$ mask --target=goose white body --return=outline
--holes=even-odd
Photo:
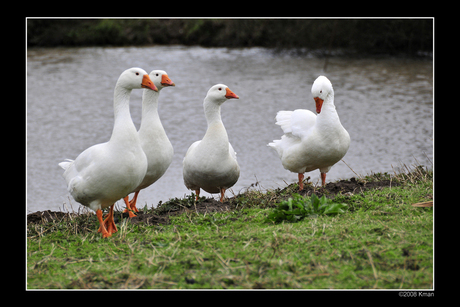
[[[151,185],[162,177],[172,162],[174,152],[172,144],[166,134],[158,113],[158,106],[160,91],[166,86],[173,86],[175,85],[169,78],[165,71],[159,70],[154,70],[149,75],[154,84],[158,88],[158,92],[145,89],[143,94],[142,105],[142,119],[140,128],[138,134],[142,148],[147,158],[148,164],[146,173],[142,181],[132,192],[137,192]]]
[[[350,144],[350,136],[341,123],[334,104],[334,94],[332,85],[326,77],[320,75],[314,83],[312,89],[312,93],[317,103],[317,108],[318,116],[308,110],[299,109],[294,111],[278,111],[276,118],[276,124],[281,126],[284,134],[280,140],[275,140],[267,145],[276,150],[281,160],[283,167],[289,171],[301,174],[319,169],[324,177],[323,184],[325,179],[325,174],[330,170],[332,166],[343,158],[347,152]]]
[[[112,205],[118,200],[124,197],[141,183],[147,170],[147,158],[141,146],[140,140],[130,115],[129,108],[129,100],[132,89],[144,87],[145,76],[149,77],[145,71],[139,68],[131,68],[122,73],[117,82],[114,92],[114,112],[115,118],[112,136],[108,142],[95,145],[85,150],[74,160],[67,160],[58,164],[65,170],[63,175],[67,183],[68,191],[77,202],[90,208],[95,211],[106,208]]]
[[[189,189],[194,190],[199,192],[200,188],[210,193],[216,193],[221,192],[221,202],[226,189],[231,187],[237,182],[240,172],[240,168],[237,162],[236,154],[232,146],[229,142],[227,133],[222,121],[220,111],[222,103],[231,98],[239,98],[223,84],[217,84],[209,90],[203,104],[208,127],[205,135],[202,140],[194,142],[189,148],[183,161],[183,175],[185,186]]]

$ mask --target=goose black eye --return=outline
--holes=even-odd
[[[221,89],[223,88],[218,88],[219,91],[223,90]]]
[[[157,76],[159,76],[158,72],[156,75]]]
[[[322,93],[322,90],[320,90],[320,93]]]
[[[139,75],[139,72],[136,72],[136,75]]]

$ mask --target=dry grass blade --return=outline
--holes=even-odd
[[[373,271],[374,277],[377,281],[378,277],[376,269],[374,265],[373,259],[371,253],[366,248],[366,253],[368,257],[370,263]]]
[[[340,160],[356,175],[359,179],[363,180],[362,176],[361,176],[354,171],[343,159]]]
[[[433,201],[428,201],[424,202],[421,202],[412,204],[413,207],[433,207]]]

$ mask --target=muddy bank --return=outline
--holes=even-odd
[[[399,186],[400,184],[390,180],[385,180],[369,182],[364,182],[356,180],[354,177],[348,180],[339,180],[341,181],[326,184],[325,188],[319,187],[315,187],[311,185],[307,185],[299,194],[306,196],[310,196],[314,192],[319,198],[326,193],[326,196],[339,194],[340,193],[345,194],[349,193],[354,194],[359,193],[365,190],[370,189],[385,187],[394,186]]]
[[[56,211],[47,210],[45,211],[38,211],[27,215],[27,224],[40,224],[47,223],[55,221],[59,222],[65,220],[80,219],[80,223],[78,224],[85,224],[81,222],[81,220],[86,220],[88,225],[92,223],[92,222],[96,222],[96,216],[91,212],[81,214],[60,212]],[[148,212],[139,211],[136,217],[131,218],[131,222],[135,224],[142,223],[149,225],[158,225],[162,224],[164,225],[169,224],[169,220],[168,216],[160,216],[147,211]],[[129,218],[128,213],[116,212],[115,210],[114,215],[115,223],[119,223],[121,220]]]
[[[149,225],[166,225],[170,223],[169,217],[187,212],[194,212],[200,214],[236,210],[234,209],[246,207],[243,203],[251,202],[256,204],[258,201],[266,203],[262,207],[273,207],[279,202],[290,197],[294,193],[298,193],[304,196],[311,196],[313,193],[320,197],[325,194],[328,198],[333,198],[335,195],[340,194],[350,195],[363,192],[364,190],[400,185],[399,183],[389,180],[384,180],[367,182],[351,178],[352,179],[328,183],[325,187],[315,186],[306,182],[303,190],[299,192],[296,184],[292,184],[282,189],[276,189],[268,193],[256,193],[256,196],[249,191],[227,199],[222,203],[212,198],[201,198],[196,202],[194,202],[194,196],[190,196],[181,200],[176,198],[160,204],[157,208],[153,208],[146,211],[140,210],[130,221],[135,224],[142,223]],[[67,219],[82,218],[88,224],[96,221],[95,215],[91,212],[78,215],[77,213],[67,213],[48,210],[46,211],[38,211],[27,215],[27,224],[38,224]],[[116,212],[114,214],[115,223],[128,218],[128,213]],[[271,202],[263,198],[270,194]]]

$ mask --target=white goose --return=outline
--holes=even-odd
[[[325,186],[326,174],[334,164],[341,160],[347,152],[350,144],[350,137],[347,131],[342,126],[334,104],[334,92],[331,82],[324,76],[319,76],[313,84],[311,91],[316,104],[316,109],[317,115],[308,110],[299,109],[294,111],[278,111],[276,118],[276,124],[281,126],[284,134],[280,140],[275,140],[267,145],[276,150],[281,159],[284,168],[293,172],[298,173],[299,185],[299,190],[303,190],[303,173],[319,169],[321,173],[322,185]]]
[[[203,104],[208,127],[205,135],[201,141],[194,142],[189,148],[183,161],[183,176],[185,185],[188,189],[195,190],[197,201],[200,193],[200,188],[210,193],[216,193],[220,192],[221,196],[220,201],[223,202],[225,190],[231,187],[237,182],[240,173],[240,169],[236,159],[236,154],[228,140],[228,136],[222,121],[220,112],[221,106],[227,99],[240,99],[226,85],[218,84],[210,88],[205,99]]]
[[[136,205],[138,195],[141,190],[151,185],[159,179],[166,171],[172,162],[173,154],[173,148],[165,132],[158,113],[158,101],[160,92],[164,87],[175,86],[164,70],[154,70],[149,75],[159,92],[157,92],[146,89],[144,90],[142,102],[142,119],[140,128],[138,132],[142,148],[147,157],[148,163],[147,171],[143,180],[132,192],[136,192],[130,202],[127,195],[124,200],[128,208],[123,212],[129,212],[130,217],[134,216],[133,212],[138,212]]]
[[[145,71],[140,68],[131,68],[121,74],[116,84],[114,92],[114,125],[112,135],[108,142],[95,145],[85,150],[74,160],[68,160],[59,164],[65,171],[63,175],[67,183],[69,192],[77,202],[95,211],[100,224],[99,232],[102,232],[103,237],[109,237],[117,231],[113,218],[113,207],[115,202],[125,196],[141,183],[147,170],[147,159],[142,149],[138,135],[130,115],[129,106],[129,100],[132,89],[147,88],[157,92],[157,89]],[[102,221],[102,209],[109,207],[111,207],[106,219]]]

